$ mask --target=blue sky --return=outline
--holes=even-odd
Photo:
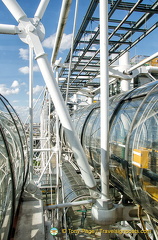
[[[8,35],[0,34],[0,93],[7,98],[18,113],[23,121],[25,120],[28,112],[28,98],[29,100],[28,92],[29,86],[28,63],[29,65],[28,56],[28,45],[24,43],[20,40],[18,35]],[[48,59],[50,60],[58,22],[62,0],[50,0],[49,4],[42,20],[46,32],[45,37],[43,44],[45,51],[48,55]],[[70,47],[73,21],[74,13],[75,2],[76,1],[72,0],[72,3],[69,15],[68,21],[65,28],[63,39],[58,57],[62,57],[62,62],[63,62],[68,52]],[[138,46],[133,49],[133,55],[136,54],[150,55],[158,51],[157,42],[157,36],[158,32],[156,29],[151,35],[146,38],[146,40],[141,42]],[[18,2],[21,6],[29,18],[32,18],[41,0],[18,0]],[[43,79],[35,61],[34,66],[34,100],[38,98],[39,94],[45,85]],[[5,6],[1,0],[0,2],[0,24],[5,24],[18,25],[16,21],[8,10]],[[79,28],[88,6],[91,0],[79,0],[79,5],[76,30]]]
[[[23,121],[25,120],[28,112],[28,105],[29,98],[28,94],[29,86],[28,63],[29,65],[28,56],[28,45],[24,43],[20,40],[18,35],[12,35],[0,34],[0,93],[6,97],[18,113]],[[55,35],[57,27],[62,1],[60,0],[51,0],[44,15],[41,21],[45,28],[45,38],[43,42],[44,49],[48,56],[49,62],[51,58],[53,44],[55,39]],[[63,63],[68,52],[70,47],[72,31],[73,23],[72,19],[74,15],[74,9],[75,3],[73,0],[69,14],[69,20],[66,25],[64,33],[63,40],[58,57],[62,57]],[[37,99],[45,84],[42,77],[40,73],[36,62],[34,62],[34,101]],[[40,2],[40,0],[20,0],[16,2],[18,2],[25,12],[29,18],[33,17]],[[19,25],[5,6],[1,0],[0,2],[0,24],[4,24]],[[81,0],[79,8],[80,14],[77,23],[77,28],[79,28],[82,18],[86,10],[85,0]],[[89,0],[86,3],[89,4]]]

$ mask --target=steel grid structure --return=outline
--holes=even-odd
[[[108,47],[109,51],[109,66],[115,63],[121,56],[127,52],[149,34],[157,28],[158,24],[157,20],[155,16],[158,12],[158,1],[153,1],[153,2],[145,0],[132,1],[128,0],[124,1],[120,0],[109,0],[108,3],[108,27],[109,43]],[[92,0],[87,11],[80,27],[74,41],[72,60],[72,64],[70,76],[69,87],[69,96],[75,93],[80,89],[89,85],[93,85],[94,80],[100,72],[100,26],[98,9],[99,1],[97,0]],[[59,76],[62,80],[58,83],[63,96],[65,96],[68,83],[67,84],[68,74],[68,70],[65,66],[69,63],[71,51],[70,51],[67,56],[63,65],[60,71]]]

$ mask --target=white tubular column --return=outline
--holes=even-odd
[[[158,52],[156,52],[156,53],[147,58],[146,58],[137,64],[126,70],[126,74],[131,74],[132,71],[140,67],[146,63],[157,57],[158,57]]]
[[[107,229],[109,225],[115,223],[116,219],[116,210],[114,207],[112,202],[109,197],[109,82],[108,59],[108,1],[100,0],[100,80],[101,84],[100,88],[101,92],[101,145],[101,198],[96,201],[92,208],[92,216],[94,220],[97,224],[101,225]],[[106,236],[102,235],[100,239],[109,239],[109,237],[107,234]]]
[[[62,39],[63,33],[65,26],[69,11],[72,0],[63,0],[62,3],[60,15],[59,19],[58,24],[56,35],[53,51],[51,59],[51,63],[54,64],[56,59],[57,55],[60,45]]]
[[[127,52],[119,58],[119,71],[123,72],[122,73],[126,72],[129,67],[129,52]],[[129,77],[128,75],[126,80],[126,75],[124,75],[125,77],[125,79],[121,80],[121,90],[122,92],[130,90],[130,81],[128,77]]]
[[[96,183],[92,173],[84,152],[77,136],[70,117],[60,92],[58,88],[58,86],[54,78],[49,64],[45,55],[43,55],[39,57],[38,56],[37,61],[40,69],[48,89],[52,98],[52,100],[55,106],[56,110],[61,122],[65,132],[68,141],[74,153],[75,158],[81,171],[83,179],[88,187],[93,188],[96,186]]]
[[[30,20],[26,16],[26,15],[15,0],[2,0],[11,12],[18,22],[19,20],[22,33],[18,35],[24,41],[34,48],[35,56],[40,69],[51,97],[55,107],[58,115],[62,124],[68,141],[73,151],[76,160],[81,172],[83,180],[88,187],[94,190],[96,186],[96,182],[93,175],[84,152],[74,128],[73,124],[66,107],[60,91],[57,84],[52,72],[51,68],[44,51],[38,34],[38,28],[32,24]],[[12,11],[12,8],[15,9],[15,11]],[[17,8],[17,13],[16,11]]]
[[[33,180],[33,49],[31,46],[29,49],[29,124],[30,122],[29,127],[29,138],[30,152],[29,156],[30,158],[30,180]]]
[[[0,24],[0,34],[9,34],[13,35],[21,33],[20,32],[20,31],[18,27],[13,25]]]
[[[107,1],[102,0],[104,1],[100,1],[100,89],[101,95],[100,99],[101,99],[100,103],[101,115],[101,164],[101,179],[102,199],[108,199],[109,197],[109,79],[108,58],[108,9],[107,4],[103,4]]]
[[[19,5],[16,0],[2,0],[2,1],[6,6],[16,20],[19,22],[19,20],[25,17],[27,17],[25,13]]]
[[[48,5],[50,0],[41,0],[41,1],[36,12],[34,16],[40,20],[40,18],[41,20],[43,16]]]

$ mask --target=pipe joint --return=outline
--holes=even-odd
[[[111,200],[109,199],[106,200],[102,199],[97,199],[95,204],[93,205],[91,215],[92,213],[92,217],[95,222],[100,225],[110,225],[115,223],[117,218],[116,215],[116,209]]]

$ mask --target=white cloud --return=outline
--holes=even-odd
[[[29,58],[29,53],[28,49],[26,49],[20,48],[19,50],[19,54],[20,58],[22,58],[24,60],[28,60]]]
[[[4,84],[0,84],[0,93],[5,96],[13,94],[18,94],[20,90],[18,87],[14,88],[16,87],[12,88],[13,87],[9,88]]]
[[[34,65],[36,66],[33,66],[33,71],[35,72],[39,72],[40,71],[38,65]]]
[[[11,86],[13,88],[15,88],[19,86],[19,84],[17,80],[13,81],[13,82]]]
[[[44,86],[36,85],[33,89],[33,94],[37,94],[41,92],[43,90]],[[26,93],[29,94],[29,92]]]
[[[30,67],[27,66],[19,68],[19,71],[24,74],[29,74],[29,68]],[[33,68],[34,73],[35,72],[39,72],[39,68],[36,64]]]
[[[78,59],[82,54],[84,52],[81,51],[77,53],[75,58],[74,56],[73,59],[73,61],[78,61]],[[86,53],[85,56],[89,56],[90,57],[94,56],[94,52],[90,52],[90,51]],[[91,47],[90,50],[94,50],[96,51],[99,49],[95,47]],[[99,57],[99,54],[98,55]],[[77,55],[78,55],[79,56],[77,56]]]
[[[22,106],[14,105],[14,109],[15,109],[20,118],[23,123],[28,123],[29,121],[29,107],[27,106]],[[40,113],[39,108],[37,112],[36,109],[33,116],[33,122],[35,122],[39,123],[40,121]]]
[[[28,74],[29,73],[29,69],[28,66],[23,67],[19,68],[19,71],[24,74]]]
[[[63,36],[60,47],[61,52],[63,50],[69,49],[71,46],[72,34],[68,34],[68,35],[64,33]],[[43,46],[47,48],[53,48],[55,40],[56,34],[56,33],[47,38],[43,41]]]
[[[84,55],[87,56],[94,56],[94,52],[88,52]],[[91,47],[90,50],[94,50],[97,51],[97,48],[95,47]]]
[[[63,37],[61,43],[60,49],[63,50],[69,49],[71,46],[72,34],[67,34],[69,35],[63,34]]]
[[[43,86],[36,85],[33,89],[33,93],[36,94],[42,91],[43,90]]]
[[[14,108],[17,113],[19,116],[22,122],[25,122],[27,118],[28,120],[29,118],[28,119],[29,113],[29,107],[27,106],[22,106],[14,105]]]

